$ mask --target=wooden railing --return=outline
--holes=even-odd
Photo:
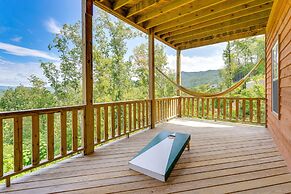
[[[149,118],[150,112],[150,108],[151,100],[136,100],[134,101],[113,102],[107,103],[99,103],[94,105],[95,113],[95,120],[96,132],[95,145],[102,144],[122,136],[127,135],[127,136],[131,133],[138,130],[146,128],[150,126],[150,122]]]
[[[6,179],[6,185],[9,186],[11,177],[40,166],[68,156],[83,150],[82,140],[83,138],[81,130],[84,117],[83,113],[85,106],[80,106],[64,107],[21,111],[5,112],[0,113],[0,180]],[[147,128],[150,124],[150,100],[136,100],[134,101],[115,102],[94,104],[94,129],[95,145],[100,145],[123,136],[129,136],[129,134],[138,130]],[[5,156],[3,154],[5,136],[4,129],[8,126],[10,137],[13,136],[13,171],[9,172],[4,172],[5,165],[4,160]],[[31,151],[30,156],[32,161],[27,164],[24,163],[24,154]],[[28,146],[23,142],[23,133],[31,137]],[[40,139],[45,140],[45,145],[40,145]],[[41,137],[44,133],[46,137]],[[23,148],[29,147],[29,150]]]
[[[179,105],[179,101],[180,97],[172,97],[170,98],[164,98],[156,99],[156,121],[157,123],[165,121],[175,117],[179,114],[179,109],[178,111]]]
[[[82,150],[83,149],[79,140],[81,140],[80,136],[81,134],[78,129],[80,125],[79,118],[82,117],[84,106],[71,106],[73,107],[50,108],[46,109],[30,110],[10,112],[5,112],[0,114],[0,180],[6,179],[6,185],[10,186],[10,177],[26,171],[62,158]],[[14,151],[13,155],[14,163],[14,168],[13,172],[4,173],[4,168],[3,157],[3,148],[4,142],[3,126],[11,126],[11,130],[13,130],[13,143]],[[30,134],[31,138],[31,164],[26,166],[23,163],[24,160],[23,155],[23,133]],[[40,134],[43,133],[47,134],[46,141],[46,153],[47,157],[44,159],[40,157]],[[60,141],[60,150],[55,149],[55,141]],[[55,139],[55,134],[60,133],[60,139]],[[71,126],[68,126],[68,120],[70,120]],[[70,142],[71,147],[68,147],[68,142]],[[70,129],[70,136],[67,134]]]
[[[84,117],[83,113],[85,106],[77,106],[31,110],[0,113],[0,180],[6,179],[6,185],[10,186],[10,177],[76,153],[83,150],[82,142],[83,138],[81,131]],[[204,98],[182,97],[166,98],[156,99],[156,123],[162,122],[178,116],[218,120],[226,120],[236,122],[246,122],[262,124],[265,123],[265,100],[261,98]],[[138,130],[148,128],[151,124],[151,100],[135,100],[133,101],[126,101],[94,104],[94,131],[95,145],[100,145],[120,137],[126,136]],[[13,142],[13,172],[4,172],[4,168],[5,164],[3,158],[6,158],[3,154],[5,136],[4,129],[8,129],[9,135]],[[28,149],[23,141],[23,134],[32,138],[28,141],[31,161],[24,164],[24,151]],[[40,139],[45,140],[45,145],[40,145]]]
[[[182,108],[181,112],[183,117],[189,117],[205,119],[217,120],[221,120],[235,122],[248,123],[261,124],[265,124],[265,98],[229,98],[225,97],[209,98],[182,97],[181,97],[181,104],[182,102],[181,108]]]

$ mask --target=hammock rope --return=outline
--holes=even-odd
[[[183,91],[183,92],[195,97],[214,97],[223,96],[229,93],[239,87],[244,83],[246,82],[246,81],[253,72],[259,66],[263,60],[261,58],[258,63],[252,68],[248,74],[244,76],[241,80],[234,84],[230,87],[223,91],[216,93],[203,93],[191,90],[184,87],[176,83],[166,75],[159,69],[156,66],[157,71],[161,74],[169,81],[174,85],[180,90]]]

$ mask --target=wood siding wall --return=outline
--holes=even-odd
[[[277,0],[274,4],[268,23],[266,35],[266,88],[267,110],[267,127],[272,134],[274,139],[277,144],[279,149],[286,161],[290,170],[291,170],[291,53],[291,34],[290,30],[291,26],[291,6],[290,0]],[[279,92],[280,97],[279,100],[279,114],[278,116],[272,112],[272,48],[278,38],[279,46]]]

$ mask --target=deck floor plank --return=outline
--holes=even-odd
[[[264,193],[268,192],[277,193],[286,193],[291,192],[291,176],[268,131],[262,127],[229,123],[191,120],[187,119],[175,119],[159,125],[153,130],[148,130],[118,141],[118,142],[96,149],[93,155],[87,156],[78,155],[18,179],[13,180],[10,188],[0,187],[0,193],[59,193],[63,192],[74,193],[182,193],[230,193],[234,192],[251,193]],[[191,147],[190,151],[185,150],[173,171],[168,181],[164,183],[128,169],[128,161],[160,131],[165,129],[180,132],[191,133]]]

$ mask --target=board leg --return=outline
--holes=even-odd
[[[190,141],[187,145],[187,149],[189,152],[190,148]]]

